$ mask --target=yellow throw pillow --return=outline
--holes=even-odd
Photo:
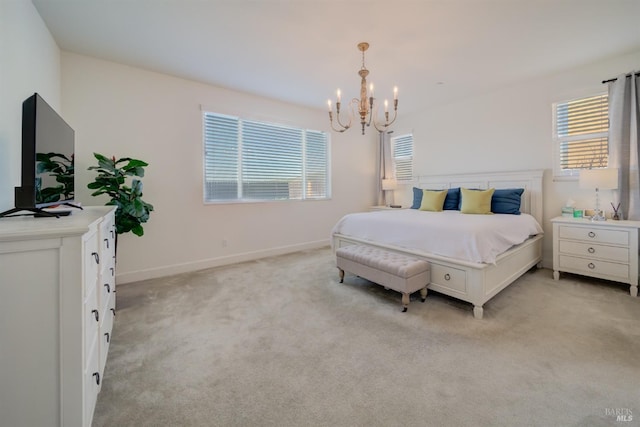
[[[472,190],[464,188],[461,188],[461,196],[462,200],[461,205],[461,213],[472,214],[492,214],[491,209],[491,201],[495,189],[493,188],[486,190]]]
[[[428,190],[423,190],[423,195],[421,203],[419,210],[424,211],[436,211],[438,212],[443,210],[444,202],[447,194],[447,190],[438,191]]]

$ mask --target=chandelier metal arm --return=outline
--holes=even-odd
[[[342,129],[338,129],[334,127],[333,120],[333,115],[331,111],[329,111],[330,125],[332,130],[340,133],[344,132],[349,128],[347,127],[342,127]]]
[[[330,109],[329,112],[330,123],[332,130],[343,133],[345,131],[351,127],[351,118],[347,124],[343,124],[340,119],[340,107],[341,103],[340,102],[336,102],[336,121],[339,127],[340,128],[336,128],[334,125],[333,118],[333,113]]]
[[[396,98],[394,101],[394,114],[393,118],[390,122],[389,119],[389,112],[385,110],[385,121],[383,124],[379,124],[374,120],[374,128],[380,132],[386,131],[385,130],[394,123],[397,117],[397,111],[398,101]]]

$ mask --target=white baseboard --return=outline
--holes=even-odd
[[[262,258],[296,252],[304,250],[315,249],[330,245],[329,239],[318,241],[267,249],[258,251],[242,253],[228,256],[178,264],[156,268],[141,270],[119,274],[116,274],[116,283],[121,284],[162,277],[232,264],[260,259]]]

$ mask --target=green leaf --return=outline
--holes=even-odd
[[[144,231],[142,226],[140,225],[134,226],[131,230],[134,234],[138,236],[142,236],[144,235]]]

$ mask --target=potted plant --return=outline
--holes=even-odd
[[[116,159],[114,155],[111,159],[99,153],[93,153],[98,162],[98,166],[91,166],[87,170],[96,170],[98,174],[94,181],[86,186],[94,191],[91,196],[106,194],[112,199],[105,205],[113,205],[117,207],[115,214],[116,232],[122,234],[130,231],[141,237],[144,233],[142,224],[148,221],[150,212],[154,210],[153,206],[142,199],[142,183],[138,178],[133,178],[129,187],[127,183],[127,177],[144,177],[144,167],[149,166],[145,161],[129,158]]]

